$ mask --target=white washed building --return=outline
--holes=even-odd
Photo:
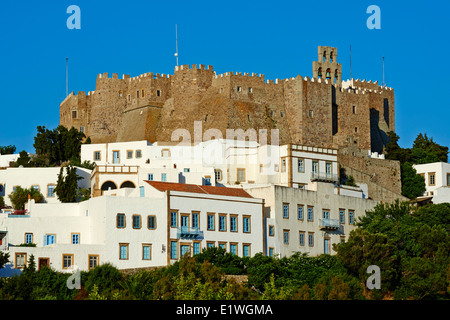
[[[210,246],[220,246],[240,256],[251,256],[264,250],[263,237],[263,200],[254,198],[243,189],[159,182],[149,182],[139,188],[106,191],[104,195],[80,203],[58,204],[36,204],[31,200],[27,205],[28,214],[24,215],[16,215],[0,214],[0,235],[2,242],[2,249],[8,251],[15,268],[22,268],[32,253],[38,266],[49,265],[58,271],[71,271],[75,265],[82,270],[87,270],[108,261],[120,269],[151,267],[167,265],[179,259],[184,253],[195,254]],[[34,243],[36,247],[19,246],[19,244]]]
[[[423,195],[422,199],[427,198],[432,199],[432,202],[436,204],[446,202],[450,202],[450,164],[442,162],[434,162],[436,163],[421,164],[417,164],[412,166],[416,169],[417,173],[423,176],[425,181],[426,189]]]

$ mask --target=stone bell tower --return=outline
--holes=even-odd
[[[326,46],[318,46],[318,61],[313,61],[313,77],[318,80],[319,78],[323,80],[327,79],[330,83],[335,84],[335,86],[340,88],[342,83],[342,65],[339,63],[337,63],[337,48]]]

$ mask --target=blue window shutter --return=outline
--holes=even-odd
[[[145,190],[143,186],[141,186],[139,187],[140,191],[140,197],[145,197]]]

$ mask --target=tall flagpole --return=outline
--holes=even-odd
[[[351,63],[351,43],[350,46],[350,81],[352,78]]]
[[[178,46],[177,31],[177,23],[176,25],[176,51],[175,55],[177,63],[177,67],[179,65],[178,60]]]
[[[68,59],[66,56],[66,98],[68,95]]]
[[[384,56],[383,59],[383,86],[385,86],[385,65]]]

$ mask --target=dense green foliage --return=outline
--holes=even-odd
[[[78,180],[83,179],[77,176],[76,168],[72,166],[65,167],[66,174],[64,174],[64,167],[61,167],[60,172],[58,175],[57,183],[54,190],[56,193],[58,200],[64,203],[72,202],[76,201],[78,186]]]
[[[401,169],[402,195],[411,199],[421,196],[425,190],[425,182],[423,177],[417,174],[416,170],[411,166],[414,164],[421,164],[437,162],[447,162],[449,149],[447,147],[439,145],[425,134],[419,133],[414,142],[412,148],[401,148],[398,143],[400,137],[393,132],[389,132],[388,135],[390,140],[385,149],[387,159],[400,161]]]
[[[1,155],[14,154],[15,150],[16,152],[16,147],[14,145],[10,145],[8,146],[0,146],[0,153]]]
[[[407,202],[397,202],[393,204],[380,204],[358,221],[356,229],[351,232],[348,241],[333,246],[337,255],[323,255],[312,257],[298,252],[289,257],[275,258],[257,254],[253,257],[239,257],[219,248],[208,248],[193,257],[187,256],[167,267],[144,270],[129,274],[124,274],[108,263],[81,274],[81,290],[68,290],[66,284],[69,274],[59,273],[47,268],[35,272],[34,263],[30,263],[20,276],[0,279],[0,299],[88,299],[95,300],[118,299],[173,299],[177,300],[206,299],[264,299],[335,300],[358,299],[450,299],[450,204],[429,205],[419,208],[413,207]],[[367,290],[366,285],[368,265],[378,265],[381,271],[381,289]],[[248,281],[240,282],[235,278],[226,275],[246,276]]]
[[[12,205],[15,210],[23,210],[25,204],[28,200],[29,195],[32,199],[34,199],[36,203],[40,203],[44,202],[45,199],[41,192],[33,188],[25,188],[25,189],[19,186],[17,186],[15,190],[9,195],[8,196],[12,204]]]
[[[33,145],[36,151],[35,156],[31,157],[24,151],[20,152],[20,158],[11,165],[17,167],[21,165],[24,167],[45,167],[60,166],[64,163],[69,162],[74,165],[81,166],[88,168],[92,167],[92,164],[87,162],[83,163],[80,163],[80,158],[81,146],[85,137],[84,133],[80,132],[73,127],[70,130],[60,124],[58,127],[52,130],[48,129],[44,126],[38,126]],[[90,143],[90,139],[88,137],[84,143]]]

